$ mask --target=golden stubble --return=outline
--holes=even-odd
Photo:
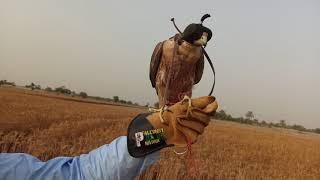
[[[110,143],[113,139],[121,135],[126,135],[127,126],[133,117],[140,113],[145,111],[144,109],[70,101],[66,99],[51,97],[47,94],[43,96],[38,92],[33,94],[28,91],[8,88],[0,88],[0,152],[23,152],[32,154],[42,160],[46,160],[59,156],[74,156],[85,153],[104,144]],[[191,169],[191,179],[320,179],[320,136],[316,134],[298,132],[291,130],[258,127],[214,120],[206,129],[204,134],[200,136],[198,142],[192,146],[193,158],[196,164]],[[168,148],[161,151],[161,159],[136,179],[185,179],[185,157],[175,155],[172,149]]]

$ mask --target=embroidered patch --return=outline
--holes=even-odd
[[[144,136],[142,132],[137,132],[136,134],[135,132],[136,143],[137,147],[141,147],[141,143],[139,142],[143,141],[144,137]]]
[[[139,132],[135,133],[136,146],[138,147],[145,146],[149,146],[155,144],[157,144],[164,141],[165,139],[164,134],[164,130],[162,127],[161,129],[149,130]]]

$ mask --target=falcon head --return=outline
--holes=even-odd
[[[197,46],[206,46],[207,42],[212,38],[212,31],[208,28],[202,25],[203,21],[211,15],[207,14],[201,18],[201,23],[197,24],[195,23],[189,24],[184,30],[182,34],[182,40],[188,41],[187,42]]]

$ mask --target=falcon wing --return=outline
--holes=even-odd
[[[153,52],[151,59],[150,65],[149,76],[152,86],[153,87],[155,87],[156,83],[156,78],[157,74],[161,59],[163,46],[163,42],[159,42],[156,46]]]
[[[200,57],[200,58],[196,64],[195,76],[194,80],[194,84],[195,84],[199,83],[202,77],[204,68],[204,57],[203,53]]]

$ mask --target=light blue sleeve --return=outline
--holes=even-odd
[[[127,138],[125,135],[114,140],[111,144],[102,146],[86,154],[75,157],[58,157],[45,162],[43,162],[30,155],[22,153],[0,153],[0,180],[21,180],[26,179],[31,180],[44,179],[48,180],[55,179],[59,180],[66,179],[85,179],[89,180],[98,179],[131,179],[141,173],[150,165],[159,159],[159,151],[142,158],[135,158],[129,155],[127,148]]]

